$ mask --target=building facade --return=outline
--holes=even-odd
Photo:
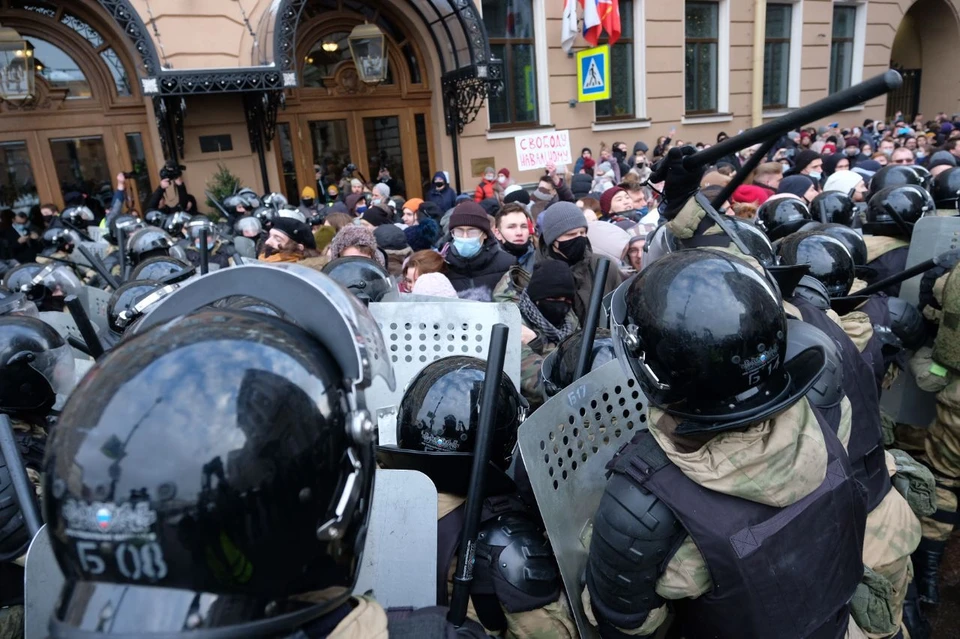
[[[117,172],[134,172],[132,198],[140,209],[159,181],[158,169],[168,157],[186,164],[188,188],[202,204],[205,186],[221,165],[257,191],[282,191],[294,202],[304,186],[316,186],[317,171],[338,177],[349,163],[371,180],[386,165],[409,197],[419,196],[437,170],[446,170],[463,190],[472,188],[484,166],[508,167],[518,182],[534,182],[539,171],[515,172],[517,134],[568,130],[574,156],[584,147],[643,141],[652,148],[663,134],[689,142],[712,142],[721,130],[731,135],[893,67],[904,71],[904,88],[832,118],[851,125],[903,111],[905,115],[960,112],[960,79],[950,68],[960,41],[960,0],[689,0],[683,1],[619,0],[622,35],[612,49],[611,100],[578,104],[575,59],[560,47],[563,0],[152,0],[0,0],[0,25],[14,28],[33,45],[38,66],[35,96],[24,102],[0,102],[1,208],[23,208],[44,201],[62,206],[79,192],[108,201]],[[352,28],[366,21],[377,25],[385,35],[389,75],[376,87],[360,81],[346,40]],[[579,36],[574,48],[588,46]]]

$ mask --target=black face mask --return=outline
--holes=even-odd
[[[518,244],[506,241],[502,242],[503,249],[508,253],[519,258],[526,254],[532,242],[528,239],[528,241],[522,244]]]
[[[313,207],[314,203],[314,199],[312,198],[302,198],[301,200],[301,204],[306,207],[308,208]]]
[[[436,190],[440,190],[444,188],[447,185],[444,183],[436,182],[438,183],[434,183],[434,185]]]
[[[565,301],[549,300],[541,300],[535,303],[539,311],[550,324],[561,329],[567,315],[571,308],[571,304]]]
[[[582,236],[559,242],[558,248],[553,251],[561,259],[565,261],[570,265],[574,265],[582,260],[589,245],[589,239],[585,236]]]

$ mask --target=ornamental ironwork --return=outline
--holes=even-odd
[[[249,92],[243,95],[244,108],[251,148],[254,152],[269,151],[276,132],[276,121],[279,108],[285,108],[285,95],[283,90],[277,91]]]
[[[184,157],[184,121],[186,113],[186,104],[184,98],[157,96],[153,98],[155,117],[163,153],[165,158],[174,160]]]
[[[136,10],[131,6],[129,0],[97,0],[103,9],[107,12],[131,42],[141,59],[142,66],[140,70],[145,77],[156,76],[162,69],[153,43],[146,27]]]

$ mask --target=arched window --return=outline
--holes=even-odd
[[[86,99],[92,96],[90,84],[80,67],[72,57],[61,49],[51,43],[36,37],[30,36],[26,39],[33,45],[36,64],[36,72],[48,82],[52,88],[63,89],[68,89],[67,99]]]
[[[304,87],[317,88],[322,88],[326,86],[324,80],[332,79],[340,64],[352,60],[348,40],[349,32],[337,31],[323,36],[320,40],[316,42],[305,58],[302,77]],[[387,76],[382,85],[394,85],[394,76],[392,67],[388,65]]]

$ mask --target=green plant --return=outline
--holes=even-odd
[[[236,193],[242,186],[240,178],[235,175],[226,167],[222,164],[218,164],[218,171],[214,174],[206,181],[207,193],[217,199],[218,202],[221,202],[227,197]],[[206,202],[208,208],[214,210],[219,210],[217,204],[208,198]]]

